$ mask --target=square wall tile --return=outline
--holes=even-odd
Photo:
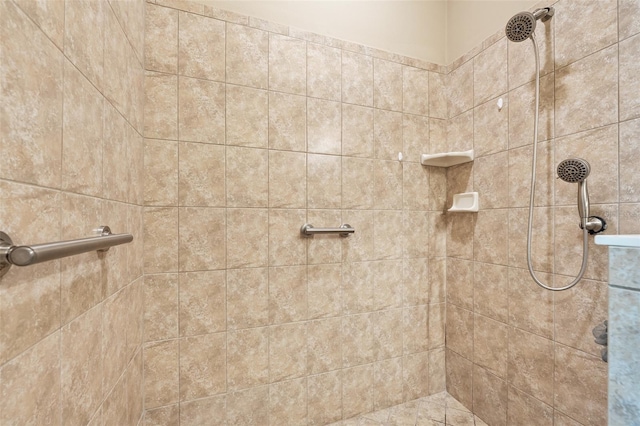
[[[178,271],[178,258],[175,254],[174,248],[166,244],[166,241],[178,241],[178,208],[162,208],[146,207],[144,214],[144,269],[146,273],[152,273]]]
[[[626,40],[620,42],[619,47],[619,95],[620,121],[640,117],[640,101],[636,95],[640,89],[640,85],[637,77],[640,72],[640,66],[637,59],[640,55],[640,35],[636,35]]]
[[[474,105],[478,105],[507,91],[507,38],[502,38],[490,47],[486,49],[473,59],[473,81]]]
[[[179,386],[179,344],[180,343],[176,340],[161,342],[156,342],[146,345],[144,349],[144,375],[145,407],[152,408],[170,404],[178,401],[179,396],[178,392]]]
[[[244,269],[227,269],[227,325],[229,329],[239,329],[263,326],[268,324],[269,318],[269,293],[268,272],[268,268],[248,268]]]
[[[277,34],[269,34],[269,89],[272,90],[301,95],[306,95],[307,52],[306,49],[306,41]]]
[[[179,274],[179,313],[180,335],[185,336],[197,335],[218,332],[226,330],[226,280],[224,271],[202,271],[198,272],[184,273]]]
[[[342,169],[341,157],[337,156],[309,154],[307,156],[307,206],[310,208],[341,208]]]
[[[224,144],[225,138],[225,84],[180,76],[178,90],[178,124],[179,140],[184,141],[189,141],[220,144]],[[236,100],[232,95],[231,102]]]
[[[341,106],[339,102],[334,102],[318,99],[308,98],[307,103],[307,127],[308,151],[314,153],[335,154],[340,155],[342,150],[341,145]]]
[[[307,98],[299,96],[275,92],[269,92],[269,110],[268,115],[269,125],[268,129],[269,141],[269,148],[274,149],[296,151],[306,151],[307,144],[306,141],[306,112]]]
[[[264,89],[268,88],[268,65],[269,33],[264,31],[246,26],[226,23],[226,81],[229,83]]]
[[[219,81],[224,81],[225,77],[225,22],[194,14],[179,11],[179,35],[178,68],[179,74],[187,76]]]
[[[278,151],[269,151],[269,206],[273,208],[302,208],[306,207],[307,192],[306,189],[307,162],[305,153]]]
[[[307,370],[308,374],[317,374],[340,369],[343,365],[342,354],[341,318],[327,318],[308,322],[307,330],[307,345],[306,349],[307,357]]]
[[[448,110],[447,85],[448,75],[433,72],[429,72],[428,99],[428,116],[441,119],[445,119],[449,118]]]
[[[269,330],[265,327],[260,328],[255,328],[231,331],[228,333],[227,366],[228,375],[227,382],[230,390],[238,390],[256,386],[268,383],[269,373]]]
[[[553,392],[554,386],[554,342],[539,336],[511,327],[509,331],[508,368],[508,381],[517,389],[527,393],[548,404],[552,404],[554,400]]]
[[[226,165],[227,207],[268,207],[268,151],[264,149],[260,149],[228,146],[226,149]]]
[[[331,372],[308,377],[308,421],[310,425],[324,425],[342,419],[342,371],[333,371]]]
[[[176,74],[178,69],[178,20],[179,10],[157,6],[151,3],[145,3],[145,27],[144,32],[145,40],[144,44],[145,48],[145,68],[148,70]]]
[[[374,73],[373,58],[371,57],[343,50],[342,53],[342,101],[348,103],[366,106],[373,106],[373,87]]]
[[[374,154],[376,159],[396,160],[398,153],[403,150],[403,116],[401,113],[376,109],[374,109]]]
[[[226,391],[226,370],[225,365],[227,353],[226,333],[218,333],[184,338],[179,341],[180,347],[180,401],[200,398],[215,395]]]
[[[227,268],[236,268],[259,267],[267,266],[268,260],[268,231],[269,215],[267,209],[227,209],[226,213],[227,219],[227,230],[226,234],[227,248]]]
[[[181,271],[189,271],[223,269],[226,265],[225,239],[226,221],[224,209],[206,208],[186,207],[180,208],[179,231],[179,266]]]
[[[374,110],[370,108],[347,104],[342,104],[342,155],[373,158],[374,145],[373,142],[374,116]]]
[[[403,80],[402,108],[403,112],[416,114],[425,116],[429,114],[429,92],[429,77],[430,73],[428,71],[416,68],[404,66],[402,70]]]
[[[65,4],[65,30],[64,51],[65,55],[98,89],[102,89],[103,85],[104,61],[104,47],[105,22],[112,9],[102,2],[71,2]]]
[[[374,107],[382,109],[400,111],[403,109],[403,65],[396,63],[376,58],[373,60],[374,66]]]
[[[452,118],[470,109],[474,106],[473,89],[474,91],[474,61],[469,61],[457,68],[448,75],[447,88],[447,95],[448,101],[447,108],[440,108],[448,111],[449,116],[440,118]],[[483,64],[487,62],[486,59]],[[504,92],[503,89],[500,93]]]
[[[336,101],[341,101],[341,50],[319,44],[307,43],[307,74],[306,78],[307,84],[307,96]]]
[[[297,321],[301,321],[307,319],[307,285],[306,268],[303,266],[289,266],[285,267],[275,267],[269,268],[269,318],[271,324],[278,324]]]
[[[640,119],[636,119],[619,124],[619,146],[620,202],[640,202],[640,176],[636,171],[636,162],[634,159],[640,158],[640,144],[636,141],[640,140]],[[621,210],[624,207],[620,206]]]
[[[267,91],[255,89],[247,87],[227,85],[226,104],[226,141],[227,145],[235,145],[265,148],[268,146],[269,115],[268,110],[268,95]]]
[[[307,424],[307,383],[306,379],[297,379],[270,385],[269,390],[269,418],[270,424]]]
[[[306,210],[278,210],[272,209],[269,213],[269,266],[297,265],[301,265],[305,264],[307,260],[306,243],[306,238],[300,235],[299,229],[306,223]]]
[[[276,325],[269,328],[269,378],[271,383],[289,379],[298,378],[304,376],[307,372],[307,322]]]
[[[225,203],[225,147],[208,144],[179,142],[179,202],[181,206],[200,206],[223,207]]]
[[[178,337],[178,274],[155,274],[145,276],[144,285],[144,300],[145,304],[144,323],[145,341],[167,340],[168,339]]]
[[[145,136],[151,138],[177,140],[178,136],[178,86],[177,76],[158,73],[147,71],[145,75],[145,88],[144,131]]]

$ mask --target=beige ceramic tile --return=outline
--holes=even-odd
[[[265,148],[268,146],[269,115],[268,110],[268,96],[267,91],[255,89],[247,87],[227,85],[226,96],[226,141],[227,145],[235,145]]]
[[[529,39],[522,42],[508,42],[508,70],[509,88],[513,89],[522,85],[535,79],[535,60],[533,44]],[[554,32],[557,26],[555,20],[552,19],[546,22],[537,21],[535,32],[540,58],[540,75],[544,76],[554,70]]]
[[[640,6],[633,0],[618,0],[618,23],[619,39],[621,40],[634,34],[640,32],[640,24],[636,18],[640,13]]]
[[[307,73],[306,77],[307,85],[307,95],[311,97],[339,101],[341,100],[341,50],[318,44],[307,43]]]
[[[508,207],[509,203],[509,187],[504,183],[509,181],[508,170],[508,153],[504,151],[499,153],[490,155],[476,159],[473,164],[473,169],[474,191],[479,192],[479,201],[481,209],[491,209]]]
[[[31,424],[46,423],[54,419],[59,419],[61,414],[61,387],[60,369],[61,365],[60,354],[60,343],[61,333],[55,332],[27,350],[9,362],[5,363],[0,370],[0,419],[3,424],[18,423]]]
[[[535,88],[534,83],[529,83],[511,91],[509,97],[509,148],[512,148],[533,143],[533,137],[535,105]],[[538,130],[538,141],[544,141],[550,139],[554,133],[554,73],[541,77],[540,84],[539,117]]]
[[[272,209],[269,213],[269,266],[298,265],[305,264],[307,259],[306,244],[305,237],[301,236],[299,230],[302,225],[306,222],[306,210],[278,210]]]
[[[263,425],[268,424],[269,407],[266,402],[269,397],[269,386],[263,386],[232,393],[227,396],[227,424],[246,425],[252,424],[259,425]]]
[[[182,75],[219,81],[224,81],[225,77],[225,22],[189,13],[179,12],[179,39],[178,62],[178,72]]]
[[[616,94],[618,93],[618,62],[617,57],[618,49],[616,45],[602,50],[557,71],[555,82],[555,111],[556,135],[561,136],[606,125],[615,122],[618,116],[618,102]],[[592,107],[592,99],[598,99],[597,107]]]
[[[474,314],[474,348],[473,355],[474,363],[483,367],[490,373],[506,380],[507,373],[508,337],[508,326],[503,323],[495,321],[481,315]]]
[[[390,259],[398,259],[402,258],[403,252],[403,219],[402,212],[398,210],[376,210],[374,213],[374,257],[379,260]],[[400,273],[397,278],[400,279],[401,275]]]
[[[144,132],[146,137],[162,139],[169,139],[176,140],[178,136],[178,93],[177,77],[172,75],[162,74],[148,71],[145,75],[145,93]]]
[[[637,77],[640,72],[640,68],[637,59],[640,55],[640,35],[636,35],[626,40],[620,42],[619,47],[619,108],[620,120],[623,120],[640,117],[640,101],[635,95],[640,89],[640,84]]]
[[[142,174],[144,167],[144,140],[109,103],[105,101],[104,106],[103,153],[102,176],[103,176],[102,191],[103,197],[120,201],[127,201],[131,195],[132,201],[138,197],[138,191],[142,189]],[[123,162],[123,158],[128,159]]]
[[[340,370],[331,372],[314,376],[310,376],[308,380],[308,421],[310,425],[323,425],[342,419],[342,375]]]
[[[418,211],[403,211],[403,258],[423,258],[428,256],[428,244],[424,244],[423,237],[429,233],[428,228],[428,218],[426,212]]]
[[[448,215],[447,250],[447,255],[450,256],[466,259],[473,259],[473,234],[475,218],[468,215],[454,215]],[[449,206],[453,203],[446,203]],[[469,191],[461,191],[465,192]]]
[[[451,304],[447,304],[446,335],[447,348],[468,359],[474,359],[474,316],[473,312],[459,308]]]
[[[607,423],[607,365],[600,358],[589,355],[574,349],[560,345],[555,345],[554,401],[557,408],[583,424],[594,425]],[[569,397],[570,392],[575,397]]]
[[[421,69],[404,66],[402,70],[403,76],[403,80],[402,85],[403,89],[402,96],[403,112],[412,113],[426,116],[429,112],[429,72]]]
[[[342,392],[343,410],[343,418],[349,418],[360,414],[369,412],[373,410],[373,365],[364,365],[342,370],[343,382]]]
[[[260,385],[268,382],[269,374],[269,330],[265,327],[231,331],[228,333],[227,366],[227,381],[229,390],[234,390],[243,389]]]
[[[363,55],[346,51],[342,51],[342,101],[348,103],[356,104],[366,106],[373,106],[373,87],[374,73],[373,58]]]
[[[519,328],[551,339],[553,335],[553,294],[547,290],[540,287],[531,279],[527,270],[511,268],[509,270],[509,324]],[[549,274],[541,273],[536,273],[538,279],[552,287],[552,279]]]
[[[429,119],[429,153],[439,153],[448,151],[447,130],[448,121],[440,119]]]
[[[307,154],[307,206],[310,208],[341,208],[341,201],[342,169],[341,157],[324,155]]]
[[[144,349],[144,373],[145,377],[144,382],[145,407],[149,409],[178,401],[179,367],[179,345],[177,340],[159,342],[148,344]]]
[[[335,235],[324,235],[320,234],[307,239],[308,261],[309,264],[338,263],[342,260],[342,245],[335,242]],[[340,210],[324,210],[307,210],[307,223],[321,227],[328,226],[337,226],[342,223]]]
[[[144,199],[145,205],[152,206],[174,206],[178,204],[178,143],[174,142],[155,139],[145,139],[144,146]]]
[[[113,391],[122,375],[122,373],[125,369],[128,361],[126,333],[129,327],[128,323],[131,311],[130,307],[131,301],[127,298],[129,286],[125,288],[117,292],[103,303],[103,337],[102,341],[103,363],[103,396]]]
[[[0,142],[0,154],[7,159],[0,167],[0,175],[6,178],[53,187],[60,187],[62,161],[63,77],[63,56],[56,48],[14,4],[4,1],[1,7],[2,24],[0,32],[3,54],[3,99],[0,125],[4,129]],[[32,111],[42,111],[34,115]]]
[[[180,76],[178,90],[178,122],[179,140],[184,141],[224,144],[225,138],[225,88],[224,84],[198,79]],[[237,100],[234,96],[235,92],[230,89],[229,126],[228,132],[232,132],[234,123],[233,109]]]
[[[430,349],[437,348],[443,348],[445,345],[446,323],[445,325],[446,309],[446,303],[439,303],[437,304],[432,304],[428,306],[429,313],[428,336],[429,345]]]
[[[429,210],[434,211],[443,212],[452,205],[445,205],[447,201],[447,169],[443,168],[430,168],[429,173],[429,195],[428,200],[429,206]],[[465,170],[465,166],[462,164],[462,170]]]
[[[226,28],[226,82],[236,84],[258,88],[266,89],[268,85],[268,60],[269,36],[267,32],[245,26],[227,23]]]
[[[509,207],[528,207],[530,197],[531,175],[531,169],[533,150],[532,146],[528,146],[510,150],[508,156],[509,194]],[[556,171],[553,156],[554,156],[553,147],[549,142],[538,143],[536,166],[536,179],[534,205],[539,206],[548,206],[553,204],[554,190]]]
[[[425,351],[428,349],[428,305],[417,305],[419,306],[408,307],[403,309],[403,355]]]
[[[379,59],[374,59],[373,63],[374,67],[373,79],[374,89],[374,107],[382,109],[400,111],[403,109],[403,66],[397,63],[392,62]]]
[[[618,232],[621,234],[640,234],[640,204],[619,204],[619,228]]]
[[[299,379],[285,382],[277,383],[270,385],[269,390],[269,420],[270,424],[307,424],[307,383],[306,379]]]
[[[447,151],[463,151],[471,149],[473,146],[473,111],[469,110],[451,119],[447,124]]]
[[[307,269],[308,283],[308,297],[309,319],[338,316],[342,311],[342,302],[340,290],[342,285],[342,272],[339,264],[329,264],[325,265],[309,265]]]
[[[373,310],[373,299],[374,277],[375,272],[373,268],[374,263],[368,262],[344,262],[342,265],[342,303],[345,314],[350,314],[367,312]]]
[[[298,323],[285,324],[269,327],[269,379],[271,383],[301,377],[307,374],[307,322],[302,322]]]
[[[403,115],[397,112],[374,109],[374,150],[375,158],[390,160],[397,160],[398,156],[398,152],[402,151],[403,147]]]
[[[448,116],[442,116],[442,113],[438,114],[439,118],[452,118],[458,116],[459,114],[468,110],[474,106],[474,101],[473,97],[474,91],[474,65],[473,61],[469,61],[452,72],[447,76],[449,78],[440,77],[440,80],[445,80],[447,91],[448,104],[446,109],[443,104],[440,108],[440,112],[448,110]]]
[[[340,154],[342,149],[341,146],[341,110],[340,103],[317,99],[309,98],[307,101],[307,126],[308,152],[330,154]]]
[[[178,278],[177,274],[145,275],[144,290],[145,309],[144,316],[145,341],[163,340],[178,337]]]
[[[172,73],[177,73],[178,65],[178,11],[174,9],[162,7],[147,3],[145,11],[145,29],[144,33],[145,37],[145,68],[149,70]]]
[[[342,207],[356,209],[371,209],[374,205],[374,185],[371,184],[374,180],[375,164],[373,160],[348,157],[342,157]]]
[[[307,100],[305,97],[275,92],[269,92],[269,126],[268,130],[269,136],[269,148],[276,149],[298,151],[306,151],[306,106]]]
[[[373,409],[377,410],[393,406],[402,403],[403,397],[402,357],[398,357],[381,361],[374,363],[374,375],[373,390],[374,396]]]
[[[180,412],[178,404],[173,404],[175,405],[171,405],[159,408],[145,411],[144,426],[161,426],[169,424],[178,424],[180,421]]]
[[[342,104],[342,155],[362,157],[373,157],[374,146],[373,142],[374,116],[374,110],[370,108],[347,104]]]
[[[428,384],[429,374],[429,361],[428,352],[420,352],[413,354],[407,355],[403,357],[403,400],[406,402],[428,395],[429,383]]]
[[[103,83],[103,73],[104,69],[103,52],[104,35],[106,14],[112,12],[104,2],[70,2],[65,4],[65,29],[64,52],[66,57],[95,85],[100,89]]]
[[[32,19],[36,24],[58,47],[62,49],[64,40],[64,21],[65,7],[64,2],[40,2],[28,0],[20,0],[16,2],[22,11]]]
[[[211,396],[226,391],[226,371],[224,367],[227,353],[227,347],[224,333],[213,334],[191,337],[180,340],[180,400],[187,400]]]
[[[449,118],[448,112],[447,83],[448,77],[444,74],[429,72],[428,83],[428,112],[430,117],[445,119]]]
[[[481,262],[504,265],[508,265],[508,233],[509,229],[507,225],[509,220],[509,211],[506,209],[495,209],[487,211],[482,210],[478,213],[474,231],[474,260]]]
[[[474,312],[504,323],[508,321],[508,268],[504,266],[476,262],[474,265]]]
[[[373,336],[374,340],[373,345],[374,359],[378,361],[401,356],[403,352],[403,334],[398,332],[403,326],[403,309],[390,309],[373,313]]]
[[[446,262],[447,286],[447,301],[461,308],[469,310],[473,310],[473,297],[474,293],[473,284],[474,265],[471,261],[449,257]]]
[[[507,424],[530,424],[533,426],[553,426],[553,409],[549,406],[525,393],[520,391],[509,385],[508,394]]]
[[[377,209],[398,209],[402,208],[403,202],[403,194],[398,188],[402,188],[403,174],[403,167],[401,163],[397,161],[393,161],[375,160],[373,164],[374,168],[373,173],[373,183],[374,187],[373,195],[374,201],[373,206]]]
[[[83,423],[89,420],[102,401],[102,353],[101,349],[102,337],[102,314],[101,305],[90,310],[62,328],[61,335],[60,369],[61,383],[61,416],[66,421],[70,421]]]
[[[531,245],[532,261],[533,268],[537,271],[552,272],[554,267],[554,237],[555,233],[554,224],[554,210],[551,208],[534,208],[533,217],[533,228]],[[509,214],[509,265],[521,268],[527,268],[527,233],[529,210],[524,208],[522,209],[510,209]]]
[[[500,152],[506,150],[508,145],[509,107],[508,94],[499,98],[503,100],[504,106],[500,109],[497,105],[498,101],[494,98],[478,106],[474,109],[474,152],[476,156],[480,156]]]
[[[306,78],[307,54],[305,41],[277,34],[269,34],[269,89],[272,90],[301,95],[305,95],[307,85]]]
[[[302,208],[306,207],[306,174],[307,170],[306,157],[305,153],[299,153],[279,151],[269,151],[269,206],[273,208]]]
[[[307,358],[307,374],[316,374],[336,370],[342,367],[342,350],[341,327],[341,318],[328,318],[325,319],[310,321],[307,328],[307,344],[306,348]]]
[[[428,117],[407,114],[403,114],[403,150],[402,148],[403,157],[406,161],[419,162],[420,160],[421,154],[429,152],[429,121]],[[398,158],[397,153],[395,153],[394,161]]]
[[[404,200],[403,205],[404,209],[415,210],[427,210],[429,206],[429,170],[420,164],[407,162],[402,165],[403,179],[403,196]]]
[[[445,301],[446,293],[445,289],[446,275],[446,257],[428,258],[429,268],[428,284],[429,286],[429,299],[430,303],[442,303]]]
[[[554,383],[553,378],[554,364],[553,341],[511,327],[509,331],[509,344],[508,377],[509,383],[518,389],[527,393],[548,404],[553,403],[553,393]]]
[[[265,209],[227,209],[227,231],[226,235],[227,247],[227,268],[263,267],[267,266],[268,246],[268,211]]]
[[[227,269],[227,325],[229,329],[239,329],[267,325],[269,318],[269,303],[268,270],[265,268],[249,268],[245,269]]]
[[[508,393],[507,382],[495,376],[486,370],[474,365],[473,396],[473,414],[484,420],[489,424],[498,426],[500,425],[505,426],[507,417]]]
[[[373,314],[359,314],[342,318],[342,350],[343,366],[346,367],[371,363],[373,360],[373,349],[374,345],[373,332]]]
[[[75,68],[70,62],[65,61],[65,71],[63,123],[62,174],[62,188],[68,191],[90,195],[98,195],[102,188],[102,158],[104,103],[102,96]]]
[[[156,0],[155,2],[156,4],[184,11],[195,13],[200,15],[204,15],[204,5],[190,0]]]
[[[221,395],[192,401],[184,402],[180,404],[179,422],[181,425],[196,426],[206,423],[215,426],[223,426],[226,421],[226,395]],[[169,421],[165,424],[173,424],[177,423],[179,419],[175,419],[173,423]],[[149,415],[147,411],[145,422]]]
[[[507,39],[503,38],[474,58],[473,67],[473,80],[474,104],[476,105],[493,98],[507,91]]]
[[[226,257],[224,240],[226,224],[224,209],[202,208],[180,208],[179,230],[179,266],[181,271],[188,271],[222,269],[226,266]]]
[[[177,271],[178,267],[178,259],[171,247],[166,244],[167,239],[173,241],[177,241],[178,237],[178,208],[145,208],[144,217],[144,267],[146,273]]]
[[[428,362],[429,366],[429,373],[428,382],[430,395],[445,391],[446,387],[445,349],[443,348],[429,352],[429,358]]]
[[[275,267],[269,268],[269,319],[271,324],[279,324],[288,322],[299,321],[307,319],[307,287],[306,268],[303,266],[289,266],[285,267]]]
[[[179,147],[179,161],[178,165],[179,175],[179,202],[181,206],[208,206],[213,207],[225,205],[225,147],[208,144],[180,142]],[[155,173],[160,174],[162,179],[167,179],[161,173],[165,168],[171,172],[175,173],[175,169],[171,169],[167,166],[162,165],[162,169]],[[172,148],[172,144],[163,141],[156,144],[165,144]],[[155,190],[159,192],[165,187],[159,187]],[[151,161],[163,161],[158,158]]]
[[[399,259],[397,260],[383,260],[375,262],[374,266],[373,293],[373,306],[375,310],[395,308],[402,307],[403,303],[402,297],[403,295],[403,282],[402,278],[403,270],[403,261]]]
[[[640,177],[636,170],[636,161],[640,154],[640,146],[637,142],[640,137],[640,119],[629,121],[619,124],[619,170],[620,202],[636,202],[640,201]]]
[[[556,43],[555,48],[555,58],[556,68],[562,67],[610,45],[614,44],[617,40],[616,28],[617,24],[617,0],[586,1],[574,0],[565,0],[562,4],[563,13],[555,15],[553,21],[555,28]],[[591,29],[585,32],[583,28]]]
[[[200,272],[184,273],[179,275],[179,323],[181,336],[187,336],[226,331],[226,283],[224,271],[204,271]]]
[[[228,146],[226,149],[226,169],[227,207],[267,207],[268,203],[268,150]]]

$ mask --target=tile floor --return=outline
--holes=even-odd
[[[334,423],[328,426],[443,426],[447,425],[454,426],[488,426],[485,422],[473,414],[458,401],[446,392],[436,394],[378,411],[361,415],[353,418]]]

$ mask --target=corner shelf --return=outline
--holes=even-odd
[[[474,151],[472,148],[471,150],[459,152],[451,152],[431,154],[421,154],[421,164],[427,166],[444,167],[448,167],[473,161],[474,159]]]

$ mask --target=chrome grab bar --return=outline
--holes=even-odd
[[[10,237],[6,234],[0,231],[0,276],[4,275],[12,265],[21,266],[26,266],[75,255],[92,251],[106,252],[110,247],[131,242],[134,237],[130,234],[112,234],[109,226],[103,226],[95,230],[101,234],[94,237],[49,243],[45,243],[28,246],[14,246]]]
[[[355,229],[348,224],[344,224],[337,228],[316,228],[309,224],[304,224],[300,230],[301,234],[306,237],[310,237],[316,234],[332,234],[336,233],[343,237],[347,237],[351,234],[355,232]]]

